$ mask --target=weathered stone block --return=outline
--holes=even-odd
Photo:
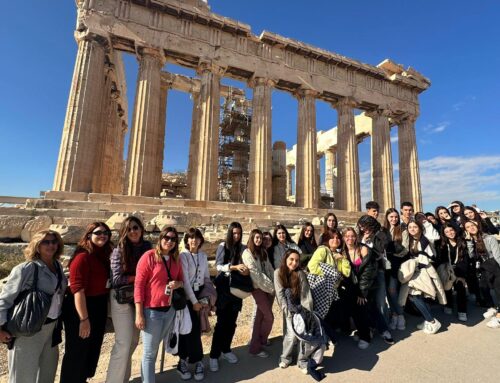
[[[105,223],[109,226],[111,230],[119,230],[124,220],[130,216],[132,214],[128,213],[114,213]]]
[[[27,222],[32,218],[28,216],[0,216],[0,239],[20,239],[22,231]]]
[[[85,232],[85,227],[76,226],[60,225],[56,225],[54,224],[50,226],[50,229],[58,232],[61,236],[65,244],[73,244],[77,243]]]
[[[315,227],[316,226],[322,225],[322,217],[315,217],[312,219],[312,223]]]
[[[24,242],[30,242],[33,235],[42,230],[47,230],[53,222],[52,218],[48,216],[38,216],[33,219],[27,222],[23,229],[21,233],[21,237]]]

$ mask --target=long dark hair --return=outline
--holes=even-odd
[[[140,243],[143,243],[144,227],[142,221],[138,218],[134,216],[128,216],[123,222],[120,229],[119,234],[119,239],[117,247],[120,251],[120,257],[122,266],[125,273],[130,272],[133,267],[132,262],[131,256],[133,245],[128,238],[129,227],[131,226],[131,223],[135,223],[140,228],[141,232]]]
[[[439,244],[439,253],[442,254],[448,251],[448,245],[450,245],[450,240],[446,236],[444,232],[446,228],[452,228],[455,233],[455,237],[457,252],[457,261],[462,261],[467,250],[467,246],[465,241],[459,234],[455,226],[449,223],[445,223],[441,229],[441,238]]]
[[[324,233],[331,230],[335,230],[338,228],[338,220],[336,216],[333,212],[330,212],[325,215],[323,224],[322,233]],[[329,217],[333,217],[335,221],[334,227],[331,229],[328,227],[327,222]]]
[[[109,227],[106,223],[100,221],[96,221],[88,225],[84,233],[77,244],[75,250],[71,256],[67,266],[69,267],[76,255],[84,250],[90,254],[95,253],[96,249],[91,239],[92,234],[95,229],[99,227],[104,227],[108,234],[108,240],[102,249],[106,254],[110,255],[113,249],[113,244],[111,241],[111,231]]]
[[[280,230],[280,229],[285,231],[285,238],[286,242],[290,243],[294,243],[288,231],[285,226],[281,224],[277,224],[274,229],[273,236],[273,246],[276,246],[279,242],[278,238],[277,237],[277,231]]]
[[[302,226],[299,237],[298,244],[300,246],[302,242],[309,241],[312,246],[317,247],[317,243],[315,237],[315,231],[314,227],[311,222],[305,222]],[[311,238],[309,238],[309,239],[305,237],[305,231],[309,226],[312,230],[311,231]]]
[[[263,234],[261,230],[257,229],[253,229],[250,234],[247,246],[248,249],[254,258],[257,259],[262,262],[266,261],[268,257],[267,258],[267,253],[262,244],[258,246],[254,244],[254,239],[256,235],[260,235],[263,240]]]
[[[476,226],[478,230],[477,235],[476,233],[476,238],[472,238],[474,243],[475,247],[476,256],[486,258],[488,257],[488,253],[483,238],[483,233],[480,226],[476,221],[472,220],[468,220],[464,222],[464,230],[465,228],[465,224],[470,223]]]
[[[393,208],[388,208],[385,213],[385,216],[383,226],[390,233],[391,228],[391,224],[389,223],[388,216],[393,213],[396,213],[398,218],[396,225],[395,225],[392,233],[392,237],[393,241],[398,242],[402,242],[402,233],[400,215],[397,209]]]
[[[444,210],[446,210],[448,213],[451,220],[452,215],[451,215],[449,210],[444,206],[437,206],[435,210],[435,214],[436,218],[440,224],[447,222],[446,220],[444,221],[440,218],[439,213],[439,211]]]
[[[357,226],[361,235],[363,235],[367,228],[371,233],[371,237],[372,237],[380,230],[381,226],[379,222],[374,218],[372,216],[366,215],[362,215],[364,216],[360,217],[357,223]]]
[[[235,221],[229,224],[226,236],[225,245],[224,243],[225,251],[225,259],[224,263],[228,263],[230,260],[233,265],[240,263],[242,244],[242,240],[243,230],[241,224]],[[239,229],[241,233],[239,241],[235,242],[233,238],[233,229]]]
[[[429,240],[425,237],[424,233],[425,229],[423,225],[419,220],[411,219],[408,224],[413,223],[417,225],[419,229],[419,237],[420,238],[416,239],[408,232],[409,240],[409,250],[412,254],[416,254],[415,249],[417,249],[417,243],[420,243],[422,251],[430,244]]]
[[[463,210],[464,215],[465,219],[464,223],[470,219],[465,216],[465,210],[470,210],[474,213],[474,217],[473,219],[477,224],[480,230],[484,233],[486,228],[488,227],[486,223],[475,208],[470,206],[465,206]]]
[[[301,287],[300,283],[299,270],[301,270],[300,263],[294,271],[290,271],[287,266],[287,259],[293,254],[297,254],[300,261],[300,255],[297,250],[292,249],[288,249],[285,253],[281,261],[279,268],[278,277],[281,284],[283,288],[290,288],[293,297],[296,299],[300,298]]]

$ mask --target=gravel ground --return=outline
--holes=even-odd
[[[244,300],[243,308],[238,318],[236,333],[233,342],[234,347],[245,345],[249,342],[252,331],[252,318],[254,302],[251,297]],[[98,367],[95,377],[88,382],[105,382],[110,355],[114,342],[114,333],[107,333],[105,336]],[[7,350],[5,346],[1,346],[0,353],[0,383],[7,382],[8,378],[7,363]],[[132,358],[132,376],[136,377],[140,375],[140,362],[142,351],[142,344],[140,343]],[[273,309],[275,317],[275,321],[271,335],[271,337],[282,335],[282,325],[281,314],[275,302]],[[209,353],[212,336],[212,331],[202,336],[203,349],[205,354]],[[165,361],[165,369],[170,368],[177,363],[178,358],[167,354]],[[60,347],[60,361],[61,363],[64,350],[64,340]],[[215,315],[209,319],[213,330],[215,323],[216,317]],[[59,364],[56,381],[58,381],[60,362]],[[160,367],[159,358],[157,364],[157,370]]]

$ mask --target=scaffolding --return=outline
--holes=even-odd
[[[251,102],[244,97],[240,92],[233,92],[231,87],[228,94],[224,99],[221,109],[221,117],[219,141],[219,160],[218,173],[219,189],[219,200],[234,202],[245,202],[248,179],[248,171],[250,147],[250,132],[252,116]]]

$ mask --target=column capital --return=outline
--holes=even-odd
[[[265,86],[274,87],[278,81],[264,77],[262,77],[254,76],[249,79],[247,83],[250,88],[254,88],[257,86],[261,85]]]
[[[196,74],[200,75],[203,73],[210,72],[217,76],[222,77],[225,73],[227,68],[222,66],[211,60],[208,60],[200,59],[198,65],[196,69]]]
[[[295,168],[295,164],[288,164],[286,165],[287,169],[290,169],[291,170]]]
[[[380,106],[376,108],[365,112],[365,115],[371,118],[384,117],[389,118],[394,116],[393,112],[387,108],[385,107]]]
[[[316,98],[320,93],[320,92],[313,89],[304,87],[300,87],[293,93],[294,97],[299,98],[303,98],[308,96]]]
[[[145,47],[137,46],[136,47],[136,54],[138,59],[141,60],[144,58],[152,58],[157,60],[161,67],[165,64],[166,60],[163,50],[157,48],[149,47],[143,46]]]
[[[407,114],[402,116],[396,117],[394,117],[394,120],[397,125],[406,124],[414,124],[418,116],[416,115],[411,114]]]
[[[331,104],[336,109],[341,109],[350,108],[348,109],[356,108],[359,104],[359,103],[355,98],[351,97],[345,97],[337,100],[337,102]]]
[[[90,32],[87,30],[79,32],[80,31],[75,31],[74,34],[75,40],[79,43],[84,41],[97,44],[98,45],[105,49],[106,53],[109,53],[112,49],[109,36],[100,35],[95,33]]]

